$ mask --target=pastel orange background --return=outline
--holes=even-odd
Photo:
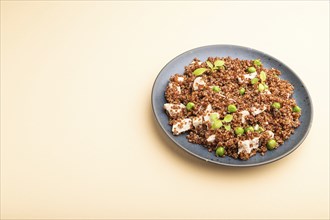
[[[154,2],[80,1],[1,1],[1,219],[69,218],[137,218],[282,219],[329,219],[329,1],[278,2],[242,1],[177,2],[165,1]],[[173,144],[160,130],[153,117],[150,100],[152,85],[158,73],[165,64],[177,55],[192,48],[211,44],[235,44],[254,48],[273,55],[291,67],[305,83],[312,97],[315,112],[313,126],[305,142],[294,152],[282,160],[261,167],[238,169],[218,166],[204,162],[189,155]]]

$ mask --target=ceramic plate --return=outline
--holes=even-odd
[[[228,45],[211,45],[193,49],[183,53],[172,60],[160,71],[154,83],[152,90],[152,106],[155,117],[160,126],[170,139],[179,147],[191,154],[206,161],[222,165],[244,167],[261,165],[269,163],[285,157],[299,147],[306,137],[310,129],[312,122],[312,104],[310,96],[305,86],[296,73],[283,63],[277,59],[267,54],[253,49],[240,46]],[[228,157],[216,157],[214,152],[210,152],[203,146],[196,144],[189,143],[186,138],[187,132],[175,137],[171,131],[171,127],[168,123],[168,117],[164,111],[163,106],[166,102],[164,94],[170,77],[176,73],[183,74],[185,65],[187,65],[196,57],[204,62],[209,57],[217,57],[229,57],[250,60],[261,59],[262,63],[265,68],[274,68],[280,70],[282,74],[281,78],[289,81],[295,88],[293,96],[296,100],[297,104],[302,110],[302,114],[300,118],[301,124],[284,144],[275,150],[269,151],[263,156],[258,153],[246,161],[241,160]]]

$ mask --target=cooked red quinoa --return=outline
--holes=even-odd
[[[229,57],[209,57],[204,63],[196,58],[186,67],[183,75],[177,74],[171,76],[165,95],[167,102],[164,107],[169,117],[169,123],[172,127],[173,134],[178,135],[185,132],[189,132],[187,138],[189,142],[202,145],[211,152],[222,146],[225,150],[225,156],[247,160],[258,152],[262,155],[267,151],[267,144],[269,140],[276,140],[276,149],[294,133],[294,129],[300,125],[299,118],[302,112],[293,110],[297,103],[292,97],[294,87],[287,81],[279,78],[280,71],[274,68],[266,69],[259,61],[233,59]],[[238,109],[233,112],[228,111],[228,105],[234,105]],[[246,131],[242,134],[234,131],[240,127]],[[189,102],[193,103],[193,107],[189,111],[186,107]],[[224,120],[225,115],[232,115],[232,120]],[[250,126],[250,131],[246,130]],[[263,71],[262,76],[259,75]]]

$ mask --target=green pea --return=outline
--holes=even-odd
[[[212,89],[214,92],[220,92],[220,87],[218,86],[213,86]]]
[[[272,139],[268,141],[267,144],[267,148],[268,150],[272,150],[275,149],[278,144],[277,143],[274,139]]]
[[[196,105],[192,102],[188,102],[186,106],[186,107],[188,111],[192,110],[195,106]]]
[[[239,93],[241,95],[243,95],[245,92],[245,88],[240,88]]]
[[[246,134],[248,132],[253,132],[254,130],[255,129],[251,126],[250,126],[246,128],[245,130]]]
[[[225,116],[223,120],[223,121],[228,123],[232,121],[233,117],[233,116],[229,114]]]
[[[236,106],[234,105],[228,105],[228,112],[231,113],[238,111],[237,110]]]
[[[258,78],[254,78],[252,79],[251,80],[251,84],[254,84],[258,82],[260,80]]]
[[[272,105],[273,108],[277,109],[281,108],[281,104],[278,102],[274,102]]]
[[[266,90],[270,87],[269,86],[265,84],[263,84]]]
[[[256,71],[256,69],[254,67],[250,67],[247,69],[249,73],[257,72]]]
[[[299,112],[297,113],[301,112],[301,108],[300,107],[296,105],[296,106],[293,107],[292,111],[295,112]]]
[[[261,60],[260,59],[256,59],[255,61],[254,59],[254,65],[257,66],[261,66],[262,64]]]
[[[216,150],[216,156],[221,157],[225,154],[225,150],[224,147],[218,147]]]
[[[217,121],[214,121],[212,125],[212,129],[218,129],[222,126],[222,122],[219,120],[215,120]]]
[[[236,135],[240,135],[244,134],[244,129],[242,127],[239,127],[235,128],[235,133]]]
[[[265,90],[265,88],[263,84],[259,84],[258,86],[258,90],[261,92]]]

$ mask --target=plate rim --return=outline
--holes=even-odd
[[[166,64],[159,72],[156,77],[153,84],[151,92],[151,102],[153,114],[162,130],[171,141],[185,151],[194,156],[206,162],[210,162],[218,165],[230,167],[252,167],[259,166],[272,163],[281,159],[287,156],[297,149],[304,141],[307,137],[311,129],[313,122],[314,113],[312,100],[309,92],[306,86],[299,76],[288,66],[283,62],[276,58],[268,54],[253,48],[239,45],[227,44],[212,44],[198,47],[191,49],[179,54],[169,61]],[[269,160],[264,161],[250,164],[231,164],[207,159],[191,151],[177,143],[172,134],[172,136],[167,133],[165,128],[160,121],[155,109],[155,104],[153,100],[155,85],[162,72],[167,66],[180,57],[190,53],[193,51],[213,47],[233,47],[241,49],[254,51],[262,54],[269,57],[279,63],[286,68],[297,78],[298,78],[305,90],[309,100],[310,104],[310,120],[306,132],[296,145],[292,148],[286,152],[276,157]]]

